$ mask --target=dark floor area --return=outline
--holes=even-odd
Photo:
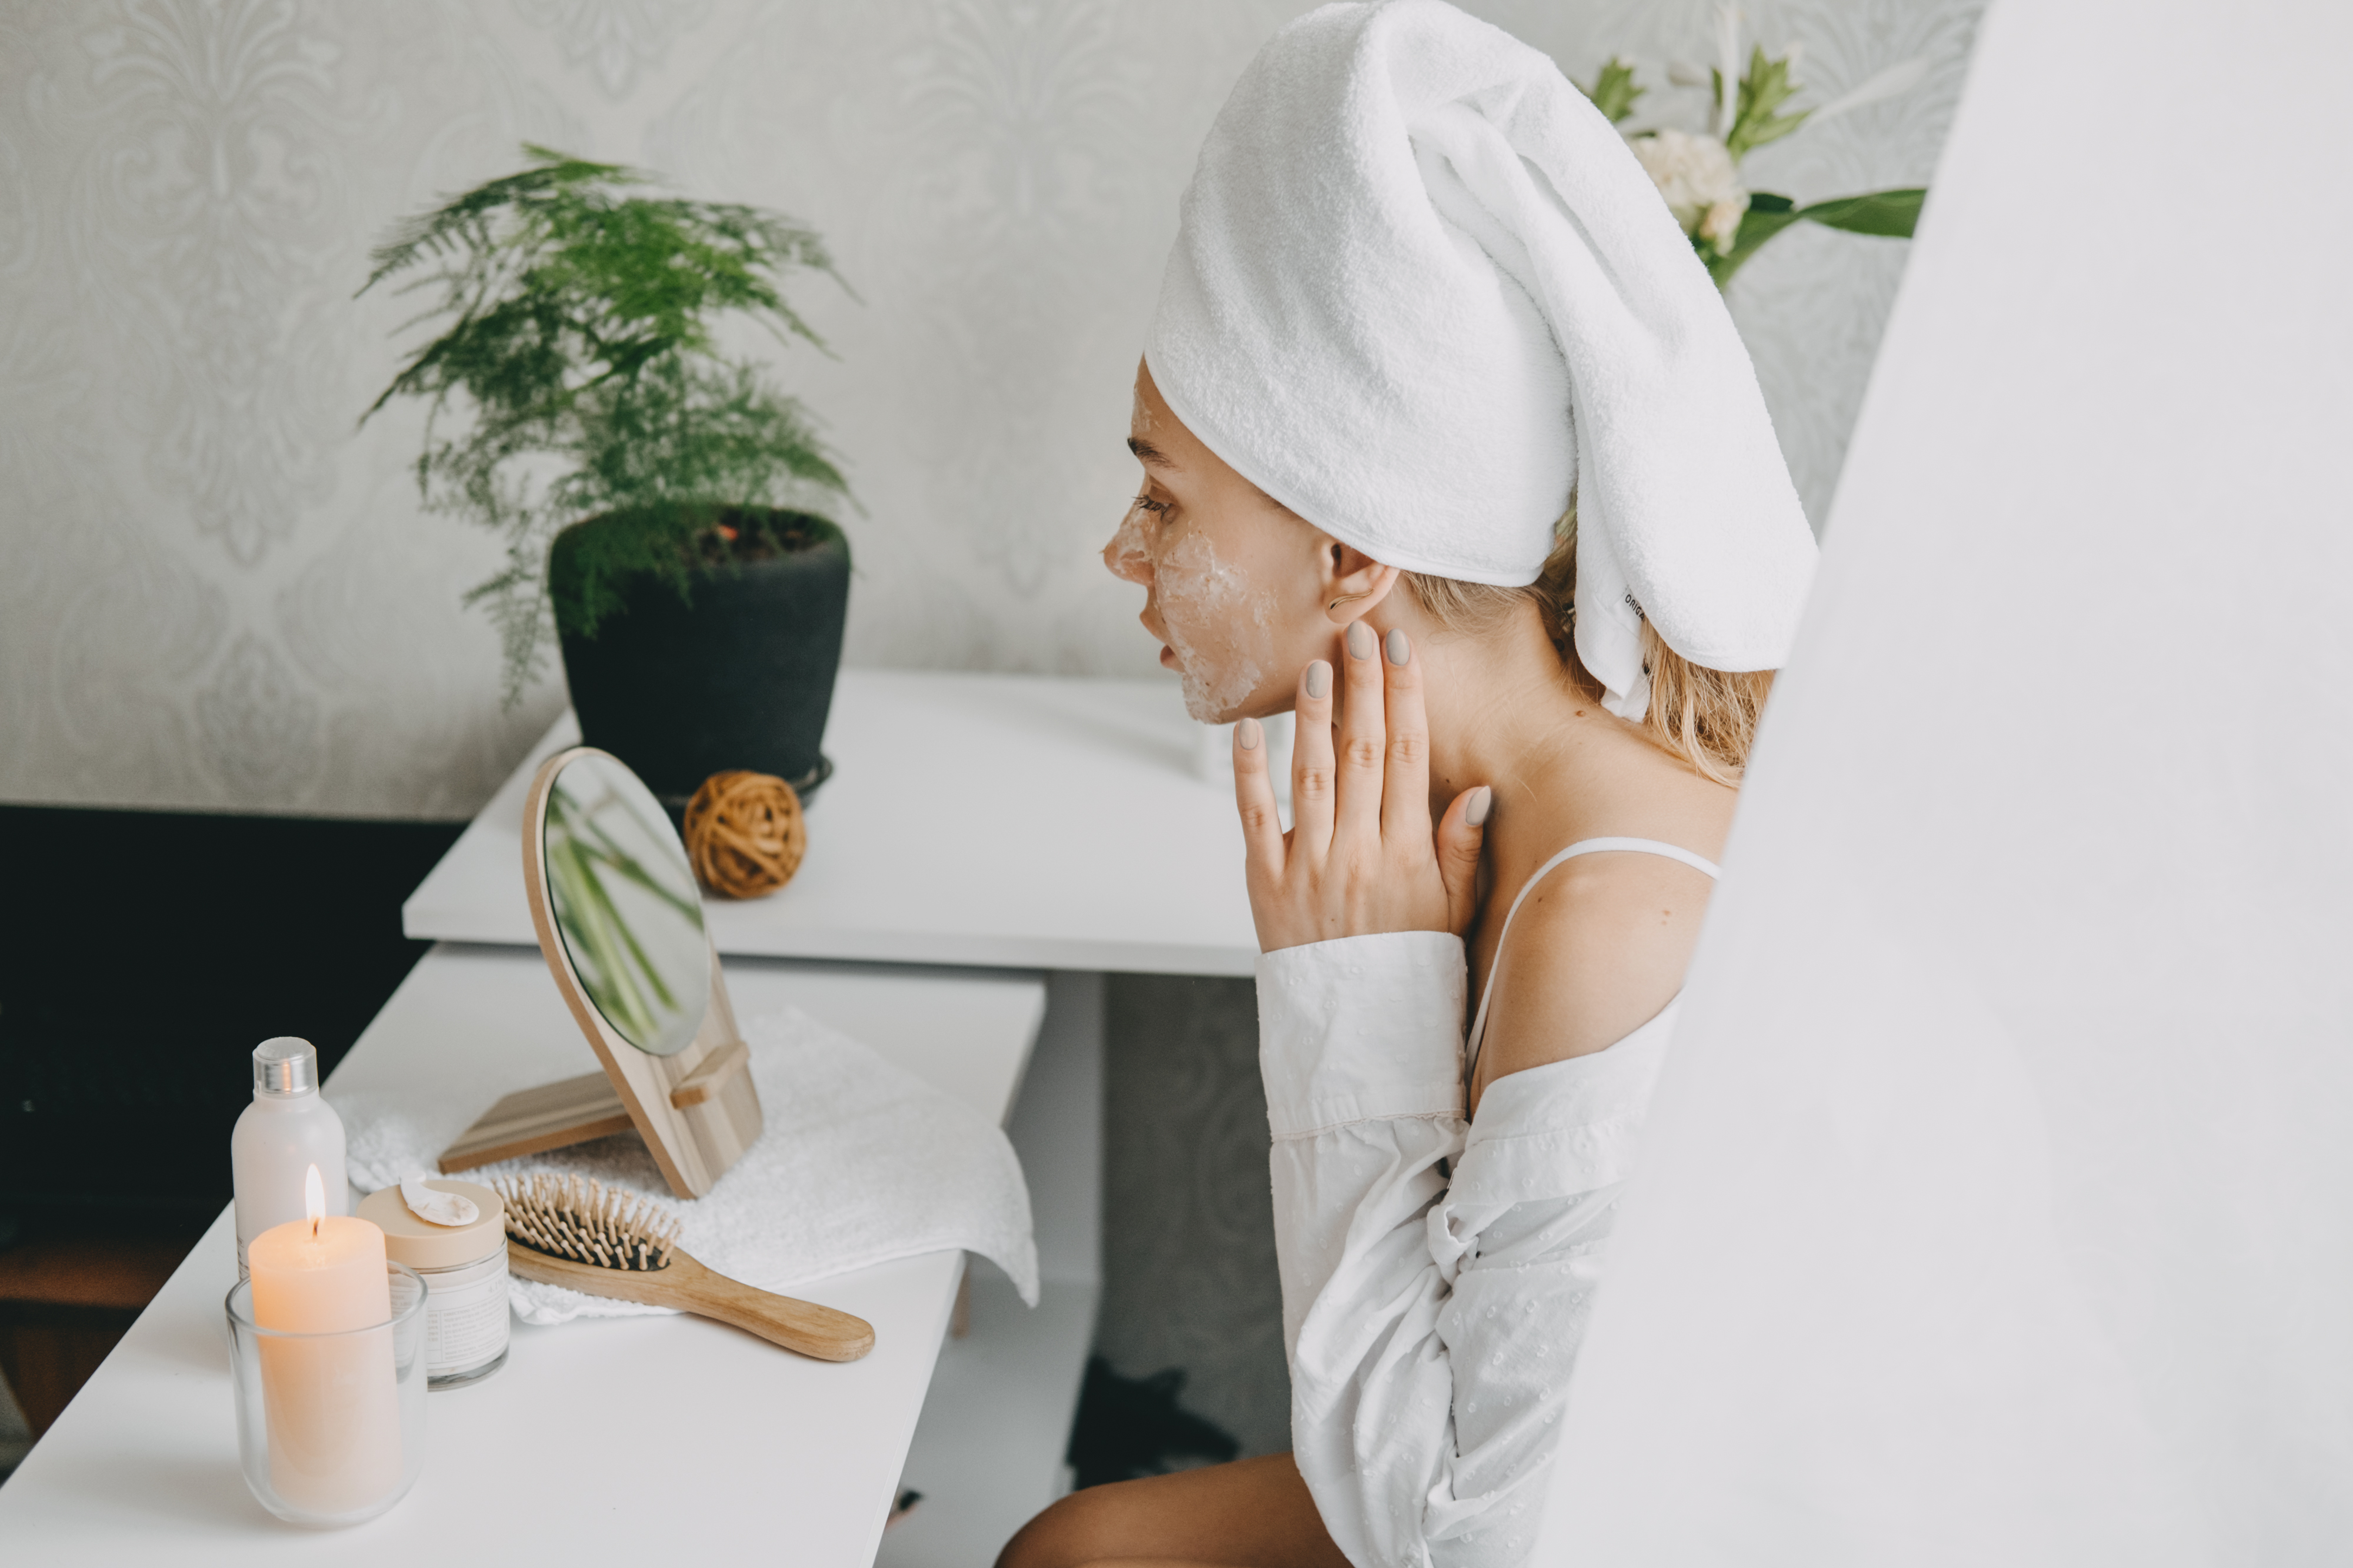
[[[398,906],[459,834],[463,826],[0,805],[0,1363],[35,1435],[42,1431],[231,1194],[228,1133],[250,1095],[249,1052],[262,1038],[285,1033],[311,1039],[330,1071],[428,945],[401,936]]]

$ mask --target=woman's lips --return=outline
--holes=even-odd
[[[1159,654],[1159,662],[1165,668],[1175,669],[1178,668],[1178,661],[1172,647],[1163,645]]]

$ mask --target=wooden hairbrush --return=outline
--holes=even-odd
[[[712,1270],[674,1244],[680,1223],[648,1202],[575,1175],[561,1178],[543,1173],[494,1184],[504,1204],[512,1270],[524,1278],[600,1296],[673,1308],[722,1321],[806,1355],[832,1362],[851,1362],[867,1354],[875,1341],[870,1323],[845,1312],[752,1288]]]

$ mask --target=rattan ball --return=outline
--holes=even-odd
[[[717,896],[738,900],[764,896],[782,888],[794,876],[804,856],[807,837],[799,797],[788,783],[773,775],[740,770],[713,774],[703,783],[689,803],[683,818],[683,837],[694,872],[704,888]]]

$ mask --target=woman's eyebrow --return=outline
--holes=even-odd
[[[1177,470],[1181,467],[1151,443],[1135,437],[1129,437],[1126,442],[1128,449],[1145,467]]]

